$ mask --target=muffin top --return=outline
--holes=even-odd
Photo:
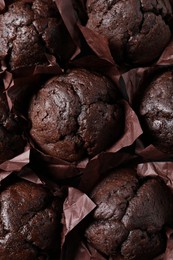
[[[28,66],[33,66],[39,64],[46,64],[48,59],[48,55],[54,55],[60,62],[62,59],[62,55],[65,60],[68,55],[72,54],[72,47],[71,39],[66,28],[65,27],[55,4],[52,0],[37,0],[29,1],[22,0],[18,1],[14,1],[8,5],[6,11],[0,15],[0,58],[5,60],[12,70],[15,69]]]
[[[118,92],[113,83],[104,76],[81,69],[74,69],[65,74],[53,78],[46,83],[31,100],[29,111],[29,118],[32,124],[30,132],[32,138],[42,151],[50,155],[69,161],[77,161],[86,156],[93,156],[105,149],[115,142],[120,135],[123,127],[123,120],[122,111],[116,103],[118,98]]]
[[[130,169],[124,168],[126,169],[116,170],[103,179],[93,190],[90,198],[95,202],[97,206],[93,214],[93,220],[86,230],[85,235],[89,243],[99,251],[107,255],[120,255],[126,259],[150,259],[164,251],[166,242],[164,231],[164,225],[173,225],[172,218],[173,210],[172,195],[165,184],[155,178],[139,180],[136,175],[135,171]]]
[[[154,78],[151,82],[146,88],[142,97],[139,110],[139,113],[141,117],[141,121],[144,127],[144,131],[146,131],[147,136],[156,147],[164,152],[171,153],[173,152],[173,71],[168,71],[161,74]]]
[[[89,0],[87,5],[89,20],[88,18],[87,27],[102,35],[106,36],[108,38],[111,52],[117,62],[125,62],[134,65],[142,65],[147,64],[155,60],[160,55],[170,39],[171,33],[169,26],[169,20],[172,15],[172,10],[169,1],[158,1],[152,0],[148,1],[138,0],[133,0],[129,1],[123,0],[110,1],[98,0],[100,1],[93,0]]]
[[[60,238],[61,228],[60,223],[62,206],[60,202],[56,203],[49,191],[41,186],[22,180],[20,180],[8,186],[0,193],[1,210],[0,219],[0,237],[1,235],[0,254],[2,260],[9,259],[20,259],[18,260],[27,259],[47,259],[48,256],[53,256],[56,250],[60,248]]]

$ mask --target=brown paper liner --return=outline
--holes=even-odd
[[[173,162],[169,162],[168,161],[164,162],[149,162],[141,164],[138,164],[137,168],[137,172],[139,176],[144,176],[142,177],[150,176],[154,176],[154,177],[158,176],[165,182],[167,186],[169,186],[172,191],[173,191]]]
[[[5,71],[3,78],[4,87],[6,91],[5,92],[7,100],[7,102],[10,112],[12,109],[13,105],[11,99],[8,94],[7,91],[9,87],[13,84],[13,78],[12,74],[7,71]]]
[[[62,245],[65,241],[65,236],[81,222],[96,206],[87,195],[76,189],[71,187],[69,187],[68,190],[68,195],[64,203],[63,208],[64,216],[63,220],[64,224],[63,236]]]
[[[24,152],[11,159],[8,160],[0,164],[0,182],[1,184],[12,176],[14,176],[14,175],[22,179],[38,184],[43,184],[44,182],[44,181],[40,179],[38,175],[30,168],[30,154],[31,152],[29,147],[27,145]]]
[[[23,153],[15,157],[0,164],[0,181],[4,180],[6,178],[12,174],[14,172],[19,172],[23,167],[29,163],[30,150],[28,147]]]
[[[83,26],[79,24],[78,25],[78,26],[86,41],[88,45],[91,49],[99,58],[107,61],[111,65],[115,65],[115,63],[110,52],[109,46],[107,38],[94,32],[88,28]]]
[[[31,149],[31,166],[34,170],[36,172],[42,172],[42,176],[50,179],[57,183],[70,184],[68,185],[73,184],[76,186],[79,181],[78,179],[80,178],[81,172],[81,168],[62,160],[46,155],[40,151],[34,148],[35,149]]]
[[[141,128],[137,117],[135,113],[131,108],[126,101],[122,101],[124,107],[125,115],[125,121],[124,134],[111,148],[107,149],[107,152],[116,152],[120,150],[125,147],[129,146],[134,143],[135,140],[143,133]]]
[[[1,64],[1,69],[2,73],[6,71],[7,75],[5,74],[4,78],[4,82],[6,86],[10,87],[12,84],[13,83],[9,82],[10,79],[9,74],[11,74],[11,77],[12,79],[28,77],[32,77],[39,74],[47,74],[54,75],[58,74],[62,72],[62,70],[58,63],[57,64],[56,59],[53,55],[45,54],[47,58],[48,62],[48,64],[39,65],[27,67],[22,67],[14,70],[8,71],[8,69],[6,64],[2,59],[0,66]]]
[[[25,167],[21,169],[20,172],[17,173],[17,175],[18,177],[28,181],[32,182],[36,184],[44,184],[44,183],[38,176],[37,174],[36,176],[36,173],[32,171],[29,167]]]
[[[30,151],[31,150],[27,149],[28,150],[19,155],[9,160],[4,162],[1,164],[0,165],[0,169],[7,172],[16,171],[20,171],[20,169],[24,166],[29,163],[29,157]]]
[[[74,55],[73,53],[73,57],[77,56],[80,52],[80,45],[81,45],[79,36],[79,32],[77,26],[78,18],[75,14],[75,12],[73,6],[72,1],[68,0],[55,0],[57,7],[65,25],[70,34],[72,39],[74,42],[76,46],[76,49]]]
[[[145,147],[144,143],[139,138],[136,142],[135,153],[140,156],[142,157],[143,162],[146,161],[167,161],[165,160],[172,161],[173,159],[173,155],[171,155],[164,153],[159,150],[153,145],[151,144]]]
[[[61,258],[59,258],[63,260],[68,259],[74,259],[73,257],[78,247],[78,244],[80,240],[79,238],[79,234],[83,229],[85,225],[85,220],[87,216],[95,207],[96,206],[87,195],[78,190],[71,187],[69,187],[68,190],[68,195],[64,203],[63,210],[63,215],[62,222],[64,225],[62,235],[62,251]]]

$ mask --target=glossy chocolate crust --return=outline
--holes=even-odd
[[[70,37],[63,23],[55,4],[52,0],[37,0],[29,1],[21,0],[19,1],[15,1],[7,6],[5,13],[0,15],[0,58],[6,60],[6,63],[10,65],[11,69],[16,69],[22,67],[33,66],[39,64],[47,64],[47,59],[46,54],[53,55],[61,62],[64,53],[68,56],[72,49],[72,45]],[[71,44],[69,47],[69,43]]]
[[[118,99],[117,90],[113,83],[103,76],[80,69],[74,69],[63,75],[55,77],[48,81],[38,93],[33,98],[29,110],[29,119],[31,120],[32,126],[30,132],[33,139],[42,151],[48,154],[71,162],[79,160],[85,156],[93,156],[107,148],[116,141],[120,135],[123,128],[123,113],[116,103],[117,99]]]
[[[135,65],[140,65],[149,63],[155,60],[160,55],[170,39],[171,33],[169,26],[169,20],[172,15],[172,9],[169,0],[160,1],[150,0],[132,0],[128,1],[124,0],[112,0],[108,1],[102,0],[89,0],[87,5],[89,20],[88,18],[87,27],[107,37],[109,40],[110,47],[112,54],[116,61],[129,63]]]
[[[94,219],[87,229],[85,235],[89,243],[99,251],[107,255],[121,255],[125,259],[151,259],[165,250],[166,242],[164,231],[164,226],[167,224],[171,224],[172,220],[173,210],[172,195],[165,184],[156,179],[147,179],[142,181],[136,178],[134,170],[124,169],[113,172],[95,187],[91,195],[92,200],[96,203],[97,207],[93,214]]]
[[[48,190],[39,185],[28,182],[29,181],[20,180],[19,181],[8,186],[0,193],[1,210],[0,219],[0,258],[3,260],[9,259],[13,260],[48,259],[58,259],[56,251],[60,249],[60,236],[61,230],[60,221],[61,217],[62,203],[57,204]]]
[[[23,152],[25,144],[25,142],[22,138],[21,133],[21,129],[19,121],[9,110],[7,103],[6,97],[1,87],[0,88],[0,163],[7,160],[12,158]]]
[[[173,152],[173,71],[169,71],[163,73],[159,75],[147,86],[142,98],[140,106],[139,112],[141,116],[141,121],[143,124],[145,133],[147,136],[156,147],[164,152],[171,153]]]

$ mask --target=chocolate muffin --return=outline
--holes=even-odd
[[[100,1],[93,0],[89,0],[87,5],[89,20],[88,18],[87,27],[102,35],[106,36],[108,38],[111,52],[116,61],[121,62],[125,61],[127,63],[134,65],[143,65],[152,62],[160,55],[170,39],[171,33],[169,26],[169,20],[172,15],[172,9],[169,0],[164,1],[160,0],[157,1],[153,0],[142,1],[144,0],[133,0],[129,1],[123,0],[110,1],[98,0]]]
[[[66,61],[72,54],[75,47],[55,5],[54,0],[35,0],[31,1],[19,0],[20,1],[15,1],[7,6],[5,13],[0,15],[0,59],[5,59],[7,64],[10,65],[11,70],[23,67],[32,66],[39,64],[46,64],[50,57],[50,55],[54,55],[59,62]]]
[[[60,222],[61,218],[62,204],[60,200],[55,200],[49,191],[41,185],[34,184],[23,180],[18,180],[18,181],[8,186],[0,192],[0,198],[1,205],[0,224],[0,235],[1,239],[0,248],[0,258],[3,260],[9,259],[13,260],[45,259],[58,259],[57,252],[60,248],[60,239],[61,227]]]
[[[148,139],[150,136],[150,141],[159,149],[164,152],[169,153],[173,152],[173,71],[168,71],[161,74],[154,78],[146,88],[141,100],[139,111],[141,118],[141,123],[143,124],[144,130]]]
[[[3,90],[1,86],[0,88],[0,108],[1,106],[0,113],[0,163],[7,160],[12,158],[23,152],[25,144],[25,142],[22,137],[22,132],[21,123],[20,123],[18,118],[11,112],[9,110],[7,102],[6,96],[3,92]]]
[[[92,157],[93,156],[107,148],[117,140],[123,129],[123,110],[116,104],[118,97],[118,92],[113,83],[104,76],[81,69],[74,69],[65,74],[50,79],[39,91],[32,99],[29,109],[29,118],[31,121],[32,126],[30,132],[32,138],[41,150],[47,154],[72,162],[77,161],[86,156]]]
[[[172,194],[165,184],[158,179],[151,178],[139,180],[134,170],[129,169],[125,169],[117,170],[111,173],[94,188],[91,196],[92,200],[96,203],[97,207],[93,214],[93,221],[86,230],[85,235],[89,243],[96,249],[104,254],[111,256],[111,255],[120,256],[124,259],[151,259],[165,250],[166,240],[164,230],[164,225],[173,225],[172,217],[173,215],[173,209]]]

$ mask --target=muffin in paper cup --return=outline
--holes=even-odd
[[[88,182],[82,182],[81,188],[86,191],[88,195],[97,206],[88,217],[81,225],[78,230],[78,239],[74,229],[75,237],[71,232],[71,239],[68,243],[72,242],[74,238],[79,241],[74,246],[73,250],[76,252],[73,259],[79,259],[82,257],[86,259],[137,259],[142,258],[147,260],[149,256],[143,255],[150,252],[152,259],[169,259],[172,251],[171,247],[172,221],[172,195],[172,172],[173,166],[172,162],[150,162],[144,163],[137,161],[135,157],[133,159],[132,154],[121,154],[118,151],[117,158],[121,155],[122,161],[120,164],[117,160],[117,167],[110,169],[108,163],[108,171],[102,169],[101,164],[94,167],[87,172],[88,178]],[[158,227],[157,216],[160,222],[161,218],[163,224],[161,228],[162,240],[158,233]],[[109,230],[111,235],[114,229],[117,230],[116,236],[109,236]],[[153,251],[152,241],[158,249],[157,253]],[[104,251],[112,248],[112,256]],[[139,245],[138,249],[132,249],[134,245]],[[132,228],[128,236],[126,233],[129,228]],[[68,247],[66,247],[67,253],[63,255],[68,257]],[[122,223],[126,225],[125,231],[122,227]],[[84,237],[84,232],[89,242],[89,244]],[[164,197],[165,202],[158,201]],[[118,223],[120,223],[120,227],[121,233],[118,229]],[[167,192],[162,196],[160,191]],[[131,202],[131,196],[134,191],[134,195]],[[137,176],[138,181],[132,179]],[[159,186],[159,193],[155,192]],[[125,216],[121,216],[125,209]],[[98,244],[103,242],[102,246],[99,247]],[[122,244],[121,253],[119,243]],[[122,196],[124,199],[124,204],[121,200]],[[168,205],[168,209],[162,209]],[[139,228],[140,224],[141,222],[142,229]],[[137,240],[133,241],[140,234]],[[158,240],[155,235],[160,237]],[[69,247],[69,255],[71,249]],[[138,251],[139,255],[135,255]],[[135,191],[135,186],[138,189]],[[144,214],[143,217],[139,214]],[[93,228],[96,228],[95,233]],[[166,193],[170,195],[167,197]],[[131,217],[133,220],[129,221]],[[169,221],[163,222],[167,219]],[[123,229],[125,232],[123,236]],[[130,240],[132,243],[130,247]],[[154,235],[151,235],[152,231]],[[96,189],[92,187],[97,187]]]

